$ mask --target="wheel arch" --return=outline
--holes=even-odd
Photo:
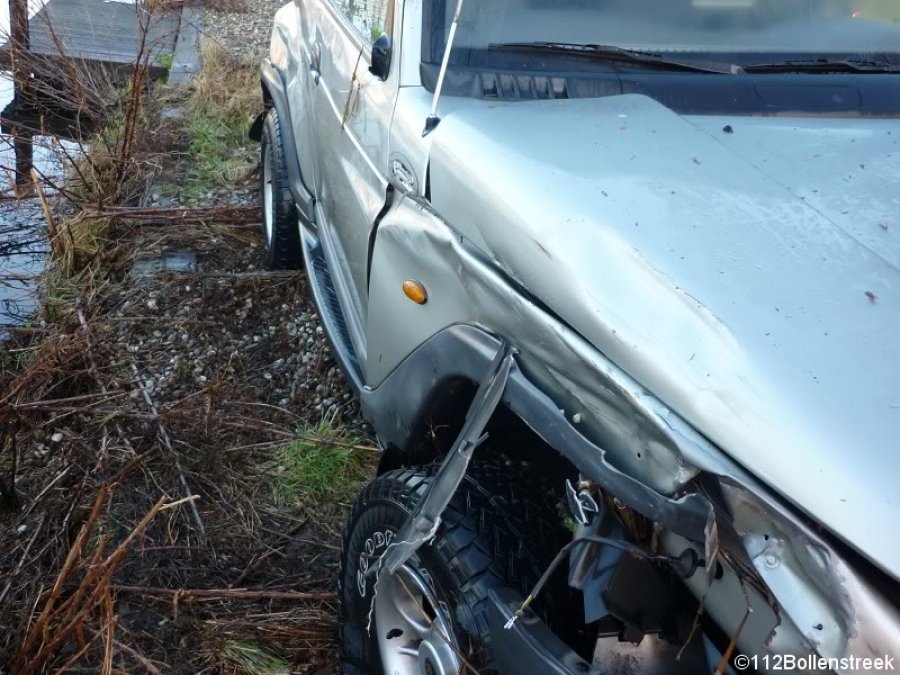
[[[395,469],[418,466],[436,461],[448,451],[462,427],[484,370],[490,361],[492,347],[498,339],[477,326],[458,325],[449,328],[435,336],[406,360],[378,389],[362,391],[363,411],[375,427],[384,448],[378,469],[379,474]],[[556,489],[562,490],[564,479],[577,477],[578,470],[569,459],[545,441],[506,400],[499,405],[487,427],[488,439],[486,451],[502,454],[504,461],[531,466],[540,471]]]
[[[399,461],[401,466],[439,457],[441,445],[429,447],[422,443],[422,432],[428,429],[429,416],[443,409],[449,410],[449,417],[436,419],[438,423],[461,424],[459,411],[466,402],[467,387],[460,387],[457,393],[445,399],[445,383],[480,382],[500,345],[499,338],[479,327],[468,324],[456,324],[435,334],[413,352],[376,388],[363,390],[360,395],[362,411],[372,423],[387,454],[382,464],[386,468]],[[561,471],[563,475],[576,470],[595,482],[601,490],[618,498],[643,516],[693,541],[704,542],[713,510],[707,499],[696,493],[687,493],[676,499],[659,492],[610,463],[605,452],[574,427],[555,403],[526,377],[520,369],[514,367],[503,395],[501,412],[492,419],[496,437],[504,438],[504,431],[496,431],[505,414],[513,414],[506,421],[519,436],[541,464],[541,470]]]
[[[249,135],[253,140],[260,140],[265,116],[273,107],[281,121],[281,134],[290,189],[302,219],[309,224],[315,223],[315,214],[313,193],[302,176],[297,145],[294,133],[286,90],[286,75],[281,68],[267,58],[261,62],[260,78],[264,110],[252,124]]]

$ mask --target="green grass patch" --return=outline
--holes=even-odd
[[[187,130],[189,137],[188,149],[191,155],[191,166],[187,191],[189,196],[197,196],[214,187],[227,185],[246,178],[256,163],[258,151],[247,136],[248,123],[243,120],[228,119],[211,110],[198,110],[190,117]]]
[[[158,55],[156,59],[157,65],[170,71],[174,62],[174,54],[170,52],[165,52]]]
[[[224,646],[221,653],[222,658],[240,670],[251,675],[288,675],[290,671],[290,664],[281,657],[274,655],[255,645],[243,642],[231,641]]]
[[[370,452],[352,447],[362,444],[326,422],[301,434],[304,438],[293,441],[276,451],[274,462],[276,500],[282,504],[302,504],[310,500],[321,502],[336,502],[350,499],[371,475],[374,455]]]
[[[214,44],[205,41],[201,47],[203,67],[191,83],[190,95],[186,103],[187,123],[185,128],[191,161],[191,166],[185,191],[188,197],[198,197],[213,187],[226,187],[247,178],[258,162],[259,148],[247,135],[254,117],[263,108],[259,85],[259,63],[235,58]]]

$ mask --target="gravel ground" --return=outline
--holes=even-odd
[[[209,9],[206,13],[204,23],[204,35],[236,56],[257,59],[267,55],[275,12],[285,4],[285,0],[254,0],[250,11],[243,9],[236,3],[231,3],[231,9]]]
[[[141,356],[145,386],[165,405],[209,388],[222,387],[243,392],[260,403],[289,410],[301,426],[314,427],[328,419],[358,437],[368,435],[342,373],[336,365],[314,309],[302,274],[270,274],[261,269],[262,238],[255,228],[220,228],[185,236],[177,232],[160,237],[159,231],[135,248],[141,252],[131,270],[136,282],[112,302],[118,305],[113,314],[117,341],[127,350]]]
[[[307,426],[317,426],[323,419],[332,420],[356,437],[371,437],[371,431],[361,417],[343,376],[334,359],[304,283],[271,282],[257,275],[264,274],[261,230],[241,230],[238,235],[161,238],[138,247],[151,266],[171,255],[192,257],[196,262],[191,271],[181,274],[181,285],[168,274],[143,282],[145,298],[139,304],[125,301],[117,313],[130,328],[120,327],[119,334],[134,336],[135,318],[150,315],[165,318],[159,327],[143,336],[131,349],[158,356],[150,360],[148,379],[163,401],[188,395],[192,389],[241,378],[241,387],[250,384],[261,402],[289,409]],[[208,9],[204,21],[206,34],[235,56],[256,59],[266,54],[274,13],[284,4],[283,0],[260,0],[250,12],[231,9]],[[253,175],[226,187],[213,187],[198,201],[201,206],[259,206],[257,180]],[[157,183],[147,205],[167,207],[181,205],[176,184]]]

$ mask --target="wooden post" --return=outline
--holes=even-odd
[[[30,48],[30,40],[28,20],[28,0],[9,0],[10,26],[10,54],[12,62],[15,95],[13,106],[31,103],[31,75],[27,53]],[[16,186],[27,190],[31,183],[31,173],[33,166],[33,134],[18,126],[13,132],[14,137],[13,141],[16,163]]]
[[[10,35],[12,39],[12,51],[14,52],[19,49],[27,50],[30,46],[29,39],[28,14],[28,0],[9,0],[10,29]]]

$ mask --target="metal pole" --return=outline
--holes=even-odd
[[[444,80],[449,63],[449,60],[452,49],[463,4],[463,0],[457,0],[456,6],[450,28],[433,97],[431,113],[426,119],[425,128],[422,135],[425,136],[435,129],[440,121],[437,112],[438,103],[442,92]]]

